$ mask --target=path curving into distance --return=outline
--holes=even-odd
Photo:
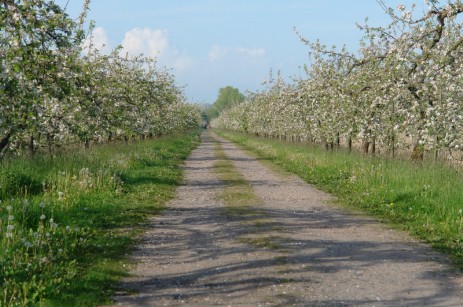
[[[132,257],[137,264],[132,271],[132,276],[124,281],[115,300],[115,306],[463,306],[463,277],[447,258],[405,234],[388,228],[372,219],[344,211],[329,204],[330,196],[313,188],[297,177],[272,170],[234,145],[210,132],[202,134],[202,143],[185,162],[185,181],[178,189],[177,198],[171,201],[163,214],[152,218],[144,239]],[[256,199],[243,210],[231,215],[223,199],[223,191],[228,183],[220,180],[217,174],[216,144],[220,144],[227,158],[251,187]]]

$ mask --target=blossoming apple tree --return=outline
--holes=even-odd
[[[196,126],[199,116],[199,109],[186,103],[181,90],[176,86],[174,77],[166,70],[157,68],[155,60],[141,56],[122,55],[118,47],[110,55],[103,55],[89,43],[84,53],[83,44],[87,38],[84,24],[90,1],[85,0],[83,13],[76,21],[70,18],[63,9],[52,1],[38,0],[0,0],[0,156],[8,150],[20,152],[27,147],[32,152],[42,148],[52,150],[56,147],[79,143],[99,142],[109,140],[159,135]]]
[[[249,96],[244,108],[240,106],[223,113],[213,124],[218,127],[241,130],[276,137],[307,140],[324,144],[328,147],[343,143],[350,148],[356,144],[366,153],[381,150],[394,156],[398,150],[409,152],[413,159],[422,159],[425,152],[433,153],[437,156],[444,151],[451,156],[463,148],[463,27],[460,16],[463,12],[463,4],[460,0],[443,3],[427,0],[428,10],[424,15],[415,18],[415,5],[410,8],[400,5],[396,8],[388,8],[383,0],[376,0],[391,18],[391,23],[386,27],[373,27],[366,23],[358,26],[365,34],[356,53],[326,47],[319,42],[309,42],[298,33],[301,39],[311,50],[311,65],[306,68],[307,78],[295,81],[293,85],[286,85],[283,90],[280,84],[275,83],[267,92]],[[281,94],[275,96],[275,90]]]

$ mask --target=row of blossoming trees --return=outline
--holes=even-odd
[[[422,159],[425,151],[437,156],[439,152],[454,157],[463,147],[463,31],[460,15],[463,11],[462,1],[452,1],[442,6],[436,1],[427,1],[430,10],[419,18],[414,18],[414,12],[401,5],[397,9],[387,8],[383,1],[377,1],[393,19],[388,27],[359,26],[365,33],[358,53],[351,53],[346,50],[329,49],[317,42],[309,42],[300,35],[301,40],[311,48],[311,65],[306,67],[307,77],[288,84],[279,79],[273,81],[267,91],[250,94],[246,102],[223,113],[212,124],[217,127],[247,132],[252,134],[321,143],[328,147],[344,144],[350,148],[356,145],[365,152],[376,152],[380,150],[393,156],[399,151],[408,151],[414,159]]]
[[[199,111],[196,107],[185,103],[182,92],[175,84],[173,76],[166,69],[158,69],[154,60],[140,56],[136,57],[122,56],[121,50],[117,49],[107,56],[94,49],[83,28],[90,0],[85,1],[83,12],[77,20],[71,19],[62,8],[52,1],[38,0],[0,0],[0,156],[9,150],[18,151],[26,149],[34,152],[42,148],[50,149],[64,145],[105,141],[109,140],[160,135],[198,125]]]

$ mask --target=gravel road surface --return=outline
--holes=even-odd
[[[150,219],[150,226],[141,244],[133,254],[134,266],[131,277],[124,280],[115,299],[115,306],[463,306],[463,275],[449,263],[448,258],[405,234],[387,227],[370,218],[342,210],[330,204],[330,196],[305,183],[297,177],[272,170],[231,143],[207,131],[202,136],[202,143],[185,162],[185,181],[179,188],[177,197],[169,203],[168,208],[163,214]],[[257,197],[253,216],[231,217],[227,215],[219,196],[224,186],[214,171],[215,156],[214,147],[217,142],[221,144],[226,155],[251,186]]]

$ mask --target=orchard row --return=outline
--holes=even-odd
[[[0,8],[0,156],[9,151],[22,152],[26,150],[33,152],[42,149],[52,150],[56,147],[120,139],[161,135],[198,125],[199,109],[185,102],[182,92],[175,84],[174,78],[168,70],[156,68],[156,61],[142,56],[134,57],[124,55],[120,49],[116,49],[109,55],[102,54],[92,46],[91,38],[84,27],[89,0],[85,4],[83,12],[76,21],[71,19],[62,8],[52,1],[36,0],[6,1],[1,0]]]
[[[329,147],[340,145],[350,147],[357,146],[365,152],[381,152],[395,156],[398,151],[407,152],[415,159],[423,159],[424,153],[456,158],[463,147],[463,32],[460,15],[463,11],[462,1],[452,1],[442,6],[436,1],[427,1],[430,10],[422,16],[415,18],[414,6],[409,10],[401,4],[396,8],[387,8],[383,1],[377,1],[392,18],[388,27],[373,27],[366,24],[358,27],[365,32],[358,52],[354,53],[324,46],[319,42],[309,42],[300,35],[301,40],[310,47],[310,65],[306,66],[307,78],[295,80],[290,84],[284,83],[280,77],[271,81],[267,91],[250,94],[245,102],[224,112],[213,122],[213,126],[266,136],[321,143]]]

